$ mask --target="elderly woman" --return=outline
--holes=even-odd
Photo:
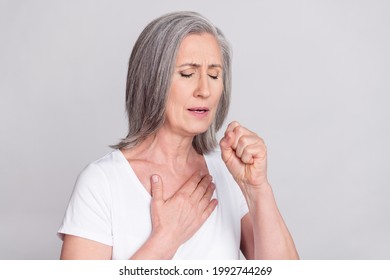
[[[247,259],[294,259],[298,257],[293,241],[279,212],[267,176],[267,154],[263,139],[236,122],[230,122],[217,150],[216,131],[222,126],[228,111],[231,87],[231,60],[229,46],[220,30],[199,14],[190,12],[178,12],[165,15],[151,22],[144,30],[134,46],[129,63],[126,93],[126,106],[129,122],[129,134],[109,154],[87,166],[77,180],[59,235],[63,238],[61,259],[239,259],[241,250]]]

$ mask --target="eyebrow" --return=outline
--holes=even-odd
[[[194,63],[186,63],[182,64],[176,67],[180,68],[186,66],[192,66],[190,67],[200,68],[201,66],[200,64]],[[219,64],[210,64],[209,66],[208,64],[208,68],[221,68],[222,70],[222,66]]]

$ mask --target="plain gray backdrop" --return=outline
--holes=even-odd
[[[390,5],[390,1],[300,1],[74,1],[32,1],[0,0],[0,259],[57,259],[62,245],[56,235],[78,174],[89,163],[110,151],[108,145],[116,143],[127,132],[124,108],[125,84],[128,59],[134,42],[147,23],[164,13],[181,10],[199,11],[222,29],[233,47],[233,97],[228,121],[236,120],[265,138],[269,152],[269,175],[279,207],[293,236],[302,259],[390,259]]]

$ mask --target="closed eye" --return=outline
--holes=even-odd
[[[194,73],[188,74],[180,73],[181,76],[185,78],[191,78],[192,77]]]
[[[218,75],[214,76],[215,75],[209,75],[209,77],[216,80],[217,78],[218,80]]]

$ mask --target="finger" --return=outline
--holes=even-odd
[[[231,132],[237,127],[241,125],[236,121],[234,121],[230,123],[227,128],[225,132],[226,133]]]
[[[212,177],[211,175],[207,175],[202,178],[198,185],[192,193],[190,197],[191,199],[194,203],[198,203],[205,194],[207,191],[208,187],[212,181]]]
[[[210,216],[215,209],[218,203],[219,202],[215,199],[211,200],[207,207],[205,209],[203,213],[201,218],[203,223],[205,221],[210,217]]]
[[[225,132],[225,134],[223,138],[222,138],[220,142],[221,150],[225,150],[229,151],[232,150],[232,147],[231,147],[234,141],[234,133],[232,132]]]
[[[151,190],[152,198],[157,201],[164,201],[163,198],[163,184],[160,176],[156,174],[155,174],[150,177],[151,186]]]
[[[252,145],[259,141],[258,137],[251,135],[244,135],[240,137],[237,142],[237,146],[235,150],[237,157],[241,158],[242,154],[244,150],[247,146]]]
[[[222,139],[225,145],[223,146],[228,147],[230,147],[232,144],[234,140],[233,138],[235,137],[233,133],[233,132],[235,128],[240,126],[240,124],[236,121],[232,121],[228,126],[226,130],[223,138]]]
[[[235,150],[236,150],[239,143],[240,138],[243,136],[256,135],[251,131],[242,126],[237,126],[232,130],[234,140],[232,144],[232,148]]]
[[[178,193],[182,193],[188,195],[188,196],[191,195],[201,181],[204,177],[204,175],[202,175],[200,171],[196,171],[184,184],[177,192]]]
[[[254,159],[252,154],[247,152],[245,152],[240,159],[241,159],[241,161],[245,164],[252,164],[254,163]]]
[[[232,132],[225,132],[225,136],[221,139],[220,144],[221,153],[223,161],[226,162],[228,161],[230,157],[234,154],[234,150],[233,150],[232,146],[234,142],[234,133]]]
[[[262,141],[260,141],[256,143],[251,145],[246,146],[242,153],[241,158],[241,160],[243,163],[250,164],[254,163],[254,160],[257,159],[262,159],[266,158],[266,156],[267,152],[266,147]]]
[[[215,185],[214,183],[210,183],[207,188],[206,191],[199,202],[198,208],[203,211],[208,205],[209,204],[215,190]]]

